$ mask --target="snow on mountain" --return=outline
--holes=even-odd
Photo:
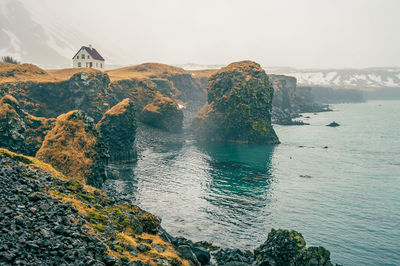
[[[267,73],[276,74],[282,74],[295,77],[297,78],[298,84],[309,86],[323,86],[335,88],[373,89],[380,88],[400,88],[400,68],[393,67],[383,68],[347,69],[298,69],[283,67],[267,67],[266,69]]]

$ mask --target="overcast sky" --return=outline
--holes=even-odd
[[[22,0],[30,9],[37,19],[48,23],[63,24],[80,31],[91,39],[92,43],[114,50],[123,56],[124,63],[135,64],[145,62],[161,62],[171,64],[197,63],[202,64],[226,64],[233,61],[248,59],[258,62],[265,66],[291,66],[303,68],[326,68],[386,66],[400,66],[400,0],[216,0],[84,0]]]

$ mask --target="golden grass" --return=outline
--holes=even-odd
[[[97,144],[97,138],[90,132],[85,132],[84,121],[69,118],[77,111],[70,111],[69,113],[63,114],[57,118],[55,127],[49,131],[44,140],[41,147],[36,155],[37,158],[53,165],[56,169],[82,183],[86,183],[86,177],[90,175],[93,161],[88,154],[93,155],[94,148]]]
[[[152,244],[155,244],[160,246],[165,247],[165,251],[159,252],[155,249],[148,243],[142,243],[144,244],[152,248],[152,249],[145,253],[139,253],[138,257],[134,257],[128,253],[129,254],[125,254],[133,260],[140,260],[144,262],[150,263],[152,265],[158,265],[151,258],[159,258],[176,259],[180,262],[185,266],[189,266],[191,264],[186,260],[182,259],[177,253],[173,246],[169,243],[165,241],[158,235],[153,235],[146,233],[141,234],[134,237],[128,234],[124,233],[118,233],[117,236],[120,242],[133,245],[135,248],[140,243],[139,239],[145,239],[152,240]]]
[[[193,78],[209,78],[214,74],[220,70],[217,69],[208,69],[204,70],[188,70],[190,71],[187,71],[191,73]]]
[[[125,99],[105,112],[105,116],[106,115],[112,116],[119,115],[126,112],[128,107],[130,106],[131,102],[132,101],[128,98]]]
[[[81,72],[85,72],[89,74],[94,73],[100,73],[102,71],[91,68],[70,68],[58,70],[50,70],[46,71],[33,64],[22,64],[18,65],[7,63],[0,63],[0,84],[5,83],[20,81],[27,82],[25,81],[40,82],[59,82],[68,80],[75,74]]]
[[[10,104],[4,102],[9,101],[10,101],[16,105],[19,105],[15,98],[9,95],[5,95],[0,101],[0,119],[3,120],[7,120],[16,119],[18,116],[17,112],[15,110]]]
[[[54,198],[61,198],[61,201],[64,203],[69,203],[79,211],[79,213],[83,214],[83,215],[87,216],[89,215],[89,211],[93,209],[88,207],[86,204],[70,195],[61,195],[53,191],[49,191],[50,196]]]
[[[150,78],[153,76],[160,76],[164,75],[165,76],[188,73],[184,69],[164,64],[156,63],[146,63],[137,65],[120,68],[107,71],[105,72],[110,76],[111,81],[115,81],[127,79],[135,79],[142,80]]]
[[[155,113],[160,113],[162,108],[162,107],[175,104],[173,100],[170,98],[161,94],[162,93],[156,92],[156,95],[154,96],[154,100],[150,103],[146,105],[143,109],[143,111],[147,111]]]
[[[97,73],[102,73],[102,71],[91,68],[87,68],[83,67],[81,68],[69,68],[57,70],[48,70],[47,72],[57,80],[64,81],[70,79],[73,75],[77,73],[84,72],[88,74]]]

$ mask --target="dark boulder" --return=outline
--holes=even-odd
[[[329,124],[325,126],[333,127],[337,127],[341,125],[334,121]]]
[[[219,265],[225,265],[228,263],[240,263],[241,265],[245,264],[249,264],[251,265],[254,261],[252,254],[247,253],[239,249],[233,249],[226,248],[218,250],[218,251],[214,256]]]
[[[196,256],[192,251],[191,247],[187,245],[179,245],[177,249],[179,255],[183,258],[188,260],[194,265],[200,265],[200,262],[198,261]]]
[[[209,252],[205,249],[201,247],[197,247],[195,246],[191,248],[193,253],[194,253],[197,259],[201,265],[205,265],[209,263],[211,258],[211,256]]]
[[[272,229],[268,236],[268,240],[254,251],[254,257],[258,265],[321,265],[328,266],[332,265],[330,261],[330,252],[324,248],[306,247],[306,242],[301,234],[293,230],[292,231],[279,229],[279,230]]]

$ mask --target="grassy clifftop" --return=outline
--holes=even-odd
[[[44,70],[35,65],[31,64],[20,64],[20,65],[8,63],[0,63],[0,83],[19,82],[59,82],[68,80],[75,74],[80,72],[91,73],[100,73],[101,71],[90,68],[73,68],[57,70]]]

